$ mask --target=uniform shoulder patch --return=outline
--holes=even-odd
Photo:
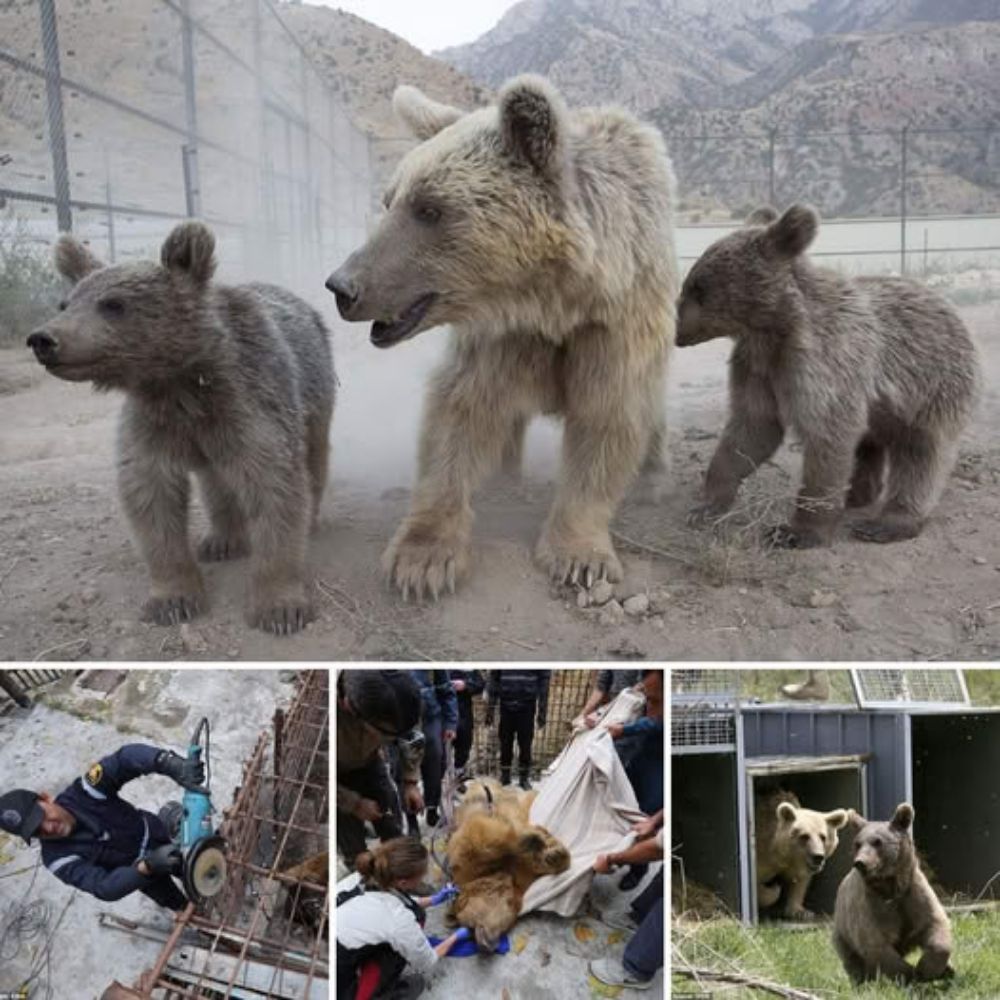
[[[100,783],[103,777],[103,767],[99,762],[93,764],[87,771],[85,775],[85,781],[93,787],[97,787]]]

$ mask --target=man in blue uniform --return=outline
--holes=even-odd
[[[165,774],[184,787],[196,787],[204,783],[204,764],[161,748],[130,743],[96,763],[55,798],[48,793],[17,789],[0,796],[0,828],[22,837],[28,844],[36,834],[41,842],[41,859],[46,868],[62,881],[107,902],[117,900],[139,890],[161,906],[181,911],[188,901],[171,876],[179,874],[183,863],[178,846],[172,842],[168,824],[179,822],[179,804],[166,805],[159,816],[138,808],[119,796],[120,788],[131,780],[149,774]]]

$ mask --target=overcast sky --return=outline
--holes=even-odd
[[[506,10],[513,6],[515,0],[306,0],[306,2],[350,11],[379,26],[395,33],[426,53],[449,46],[473,41],[494,26]]]

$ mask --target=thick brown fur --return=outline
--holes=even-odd
[[[519,915],[524,895],[530,885],[540,876],[561,873],[570,867],[569,851],[544,828],[530,823],[527,816],[534,793],[520,793],[505,789],[492,808],[474,790],[456,813],[456,830],[448,841],[447,853],[453,881],[461,891],[452,906],[451,917],[460,924],[474,929],[476,940],[482,950],[494,951],[501,935],[511,928]]]
[[[385,552],[382,564],[392,584],[404,593],[436,595],[453,587],[469,568],[473,491],[499,465],[514,469],[527,420],[540,413],[561,415],[565,421],[561,483],[535,553],[541,565],[556,581],[620,580],[623,572],[610,537],[609,520],[637,472],[654,494],[663,487],[666,365],[674,334],[674,303],[678,282],[673,245],[673,174],[660,136],[621,110],[605,109],[570,110],[547,80],[529,75],[507,82],[496,106],[466,114],[431,101],[409,86],[395,92],[395,109],[423,142],[403,159],[385,195],[386,214],[370,238],[327,281],[346,319],[373,320],[372,341],[383,348],[443,323],[453,327],[447,358],[432,379],[425,408],[412,508]]]
[[[762,911],[778,902],[782,888],[786,889],[784,916],[789,919],[808,920],[814,915],[804,907],[804,901],[812,878],[819,873],[838,845],[837,831],[847,823],[847,810],[840,809],[825,813],[803,808],[795,794],[784,791],[776,791],[758,799],[755,808],[756,864],[758,906]]]
[[[58,269],[75,284],[61,312],[28,338],[39,359],[52,374],[71,381],[91,381],[97,389],[120,389],[127,394],[119,425],[118,467],[120,498],[152,577],[152,593],[143,610],[143,618],[163,625],[191,619],[206,606],[205,589],[188,537],[189,474],[198,475],[212,527],[197,553],[204,560],[230,559],[252,552],[250,623],[277,634],[296,631],[311,615],[303,564],[308,530],[317,513],[327,477],[329,427],[334,403],[335,382],[327,330],[318,313],[292,294],[271,285],[226,286],[214,283],[214,240],[209,229],[193,221],[175,227],[162,246],[161,262],[105,266],[71,237],[60,238],[55,254]]]
[[[833,943],[848,975],[857,985],[881,976],[904,983],[947,978],[954,974],[950,961],[953,945],[949,918],[920,868],[912,836],[913,808],[907,803],[901,803],[889,822],[870,822],[851,810],[850,829],[853,834],[853,868],[839,886],[835,907]],[[915,968],[905,960],[909,953],[919,948],[923,952]]]
[[[845,506],[860,508],[881,504],[877,515],[855,526],[854,533],[864,540],[887,542],[917,536],[936,502],[957,454],[958,437],[973,413],[982,379],[980,360],[969,333],[954,309],[943,299],[914,280],[884,277],[851,278],[813,266],[804,253],[818,231],[818,216],[808,206],[795,205],[778,218],[773,210],[757,210],[743,228],[717,241],[694,265],[684,282],[678,309],[678,346],[684,346],[723,336],[735,340],[730,362],[730,417],[706,476],[704,504],[692,513],[694,523],[717,518],[731,508],[742,480],[776,452],[788,430],[795,431],[804,445],[802,484],[791,525],[777,529],[772,540],[794,548],[831,543]]]

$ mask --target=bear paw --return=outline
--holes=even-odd
[[[794,908],[790,907],[785,912],[786,919],[799,922],[811,922],[817,919],[815,914],[811,911],[803,907],[798,907]]]
[[[825,544],[825,540],[817,533],[808,529],[803,529],[784,524],[774,526],[764,531],[763,544],[769,548],[782,549],[805,549],[818,547]]]
[[[141,620],[164,626],[176,625],[193,619],[203,611],[206,603],[203,592],[164,596],[155,596],[148,599],[143,606]]]
[[[702,528],[714,525],[726,514],[728,508],[711,502],[702,502],[691,508],[686,516],[686,522],[689,527],[696,528]]]
[[[242,558],[249,553],[250,549],[247,539],[237,536],[228,536],[213,533],[205,536],[198,545],[197,555],[200,561],[213,562]]]
[[[614,551],[609,539],[588,541],[581,539],[574,541],[555,540],[544,534],[536,549],[536,559],[552,580],[558,584],[574,586],[578,584],[589,588],[598,581],[604,579],[611,583],[621,582],[624,575],[622,566]]]
[[[922,525],[917,519],[907,520],[901,519],[878,521],[866,521],[855,524],[851,529],[853,536],[863,541],[885,544],[914,538],[919,535]]]
[[[403,525],[382,556],[382,566],[389,584],[401,592],[404,600],[408,602],[411,592],[419,602],[425,594],[435,600],[446,590],[454,595],[458,581],[467,573],[469,561],[469,547],[467,541],[451,533],[440,535],[412,535]]]
[[[315,617],[313,608],[305,593],[305,588],[292,588],[278,595],[262,596],[255,600],[248,616],[250,625],[275,635],[289,635],[299,631]]]

